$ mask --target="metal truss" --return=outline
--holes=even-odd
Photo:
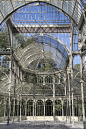
[[[28,26],[22,25],[24,26],[20,26],[16,25],[18,26],[16,27],[17,26],[13,27],[13,33],[70,33],[71,29],[70,30],[70,25],[60,25],[62,26],[58,25],[60,26],[56,25],[47,25],[49,26],[43,25],[43,27],[39,25],[39,27],[35,25],[36,26],[32,25]]]

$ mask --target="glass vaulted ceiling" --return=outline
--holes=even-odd
[[[81,8],[83,7],[84,3],[85,0],[68,0],[70,1],[62,0],[38,0],[40,1],[48,3],[53,5],[57,7],[63,11],[63,12],[71,17],[76,24],[80,23],[79,22],[79,18],[80,20],[82,10]],[[39,1],[37,0],[4,0],[0,1],[0,23],[5,19],[13,12],[17,9],[20,8],[20,7],[25,5],[29,3]]]
[[[40,2],[36,2],[32,3],[22,7],[15,12],[13,14],[11,17],[11,18],[13,25],[13,26],[18,27],[40,27],[41,24],[41,27],[46,27],[51,25],[55,26],[53,25],[59,25],[70,24],[70,22],[69,17],[65,16],[64,14],[59,11],[59,9],[51,5],[41,2],[39,3]],[[46,25],[48,26],[43,26]],[[25,26],[26,25],[28,26]]]
[[[57,39],[51,35],[45,34],[36,34],[30,37],[25,41],[18,45],[18,46],[15,50],[14,54],[16,57],[18,61],[21,65],[23,68],[28,69],[32,71],[39,72],[43,72],[45,71],[50,72],[54,72],[64,68],[65,64],[68,54],[69,50],[68,50],[67,46],[58,39]]]

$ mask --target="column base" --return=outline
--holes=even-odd
[[[10,118],[8,118],[7,121],[7,125],[9,125]]]

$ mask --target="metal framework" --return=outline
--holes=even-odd
[[[38,0],[33,1],[27,0],[12,0],[8,1],[2,0],[0,3],[0,57],[0,99],[0,117],[3,117],[3,121],[7,119],[7,125],[11,119],[15,123],[16,117],[18,122],[25,119],[29,121],[31,120],[35,121],[38,119],[45,121],[50,119],[55,121],[58,119],[71,122],[73,126],[75,121],[80,121],[81,116],[83,116],[83,125],[84,129],[85,129],[85,123],[86,107],[85,103],[86,99],[86,56],[85,58],[86,52],[86,37],[85,27],[86,19],[86,4],[84,0]],[[74,63],[75,57],[77,60],[77,56],[79,56],[79,64],[77,61]]]
[[[81,14],[82,10],[81,9],[84,4],[84,0],[75,0],[77,1],[73,0],[69,1],[65,0],[66,1],[62,0],[59,1],[55,0],[53,2],[53,0],[39,0],[40,3],[40,1],[43,2],[45,2],[54,6],[58,8],[67,15],[71,17],[77,25],[79,22],[79,21]],[[0,7],[0,18],[1,16],[0,21],[0,23],[8,16],[13,12],[15,12],[15,10],[25,5],[30,4],[33,2],[34,2],[34,0],[30,1],[31,0],[23,0],[25,1],[20,0],[12,1],[13,0],[9,1],[3,0],[0,2],[1,7],[0,5],[1,9]],[[36,0],[37,2],[38,2],[38,0]],[[38,3],[36,3],[38,4],[40,4]]]

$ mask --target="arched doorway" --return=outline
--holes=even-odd
[[[33,100],[29,100],[27,103],[27,116],[33,116]]]
[[[36,104],[36,116],[43,116],[44,114],[44,110],[43,101],[42,100],[38,100]]]
[[[53,116],[53,104],[51,100],[47,100],[45,104],[45,116]]]

